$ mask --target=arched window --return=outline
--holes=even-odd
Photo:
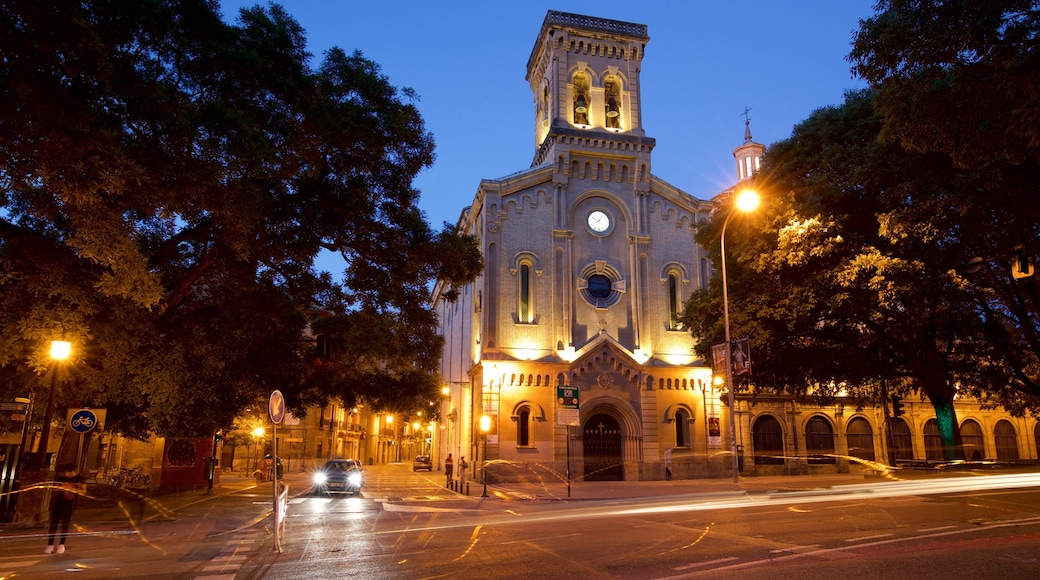
[[[770,415],[764,415],[756,420],[753,427],[753,444],[754,460],[756,465],[784,465],[784,452],[783,433],[779,422]]]
[[[837,461],[834,456],[834,437],[833,430],[829,422],[820,416],[814,416],[806,423],[806,446],[809,464],[833,464]]]
[[[530,268],[529,264],[525,263],[520,266],[519,281],[519,302],[518,309],[520,322],[526,323],[531,321],[530,312],[531,312],[530,297]]]
[[[710,264],[707,258],[702,258],[700,262],[700,289],[707,289],[709,284],[709,280],[711,272]]]
[[[589,124],[588,114],[590,102],[589,79],[582,73],[576,73],[573,79],[574,100],[573,101],[573,121],[575,125],[580,125],[585,126]]]
[[[1040,454],[1040,421],[1034,426],[1034,436],[1036,448]]]
[[[549,87],[547,83],[543,88],[542,105],[542,123],[543,127],[548,127],[550,122],[550,114],[551,104],[550,106],[551,96]]]
[[[1009,421],[1002,419],[995,424],[994,431],[994,437],[997,456],[997,461],[1017,461],[1019,458],[1017,438],[1016,432],[1013,426]]]
[[[925,449],[925,459],[931,461],[940,461],[944,459],[943,448],[939,427],[936,419],[930,419],[923,425],[923,433]]]
[[[620,82],[614,77],[607,77],[604,83],[605,115],[605,126],[610,129],[620,129],[621,125],[620,106],[621,101],[620,88]]]
[[[893,449],[896,460],[914,460],[912,436],[909,426],[904,420],[897,418],[893,418],[890,425],[892,433]]]
[[[677,275],[673,272],[668,275],[667,284],[669,312],[668,310],[668,330],[679,330],[681,326],[677,319],[681,313],[680,310],[681,299],[680,292],[680,286]]]
[[[846,428],[846,436],[849,455],[858,458],[868,461],[875,461],[874,439],[872,429],[870,423],[862,417],[854,417],[848,424]]]
[[[675,447],[691,447],[689,428],[689,413],[684,409],[677,409],[674,416],[675,432]]]
[[[530,408],[525,406],[520,409],[517,416],[517,426],[516,441],[518,447],[528,447],[532,445],[531,434],[531,413]]]
[[[960,431],[964,458],[970,461],[980,461],[984,459],[986,455],[983,432],[981,427],[975,420],[967,419],[961,424]]]

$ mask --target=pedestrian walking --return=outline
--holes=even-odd
[[[450,486],[452,482],[453,472],[453,458],[450,452],[445,461],[446,485]]]
[[[460,456],[459,463],[459,470],[458,470],[460,482],[460,486],[466,485],[466,480],[467,474],[468,464],[465,459],[464,456]]]
[[[48,539],[48,544],[44,550],[45,554],[57,553],[62,555],[65,551],[65,545],[77,496],[86,492],[85,478],[76,472],[75,467],[69,463],[59,468],[55,478],[55,486],[52,492],[51,509],[51,516]],[[60,537],[57,544],[54,543],[60,526]]]

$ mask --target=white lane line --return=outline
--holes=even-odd
[[[868,536],[864,537],[852,538],[845,539],[844,541],[850,543],[855,542],[859,542],[891,537],[895,534],[880,534],[878,535]]]
[[[678,571],[688,570],[701,567],[717,565],[718,564],[730,562],[739,559],[736,557],[728,557],[719,559],[695,563],[677,567],[673,567],[673,570]]]

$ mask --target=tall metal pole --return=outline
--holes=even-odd
[[[488,434],[484,432],[483,453],[483,459],[482,476],[483,490],[481,496],[483,498],[488,498],[486,472],[487,474],[487,444]]]
[[[48,445],[56,398],[58,367],[59,362],[55,361],[52,369],[52,377],[47,405],[45,410],[38,449],[38,452],[35,458],[35,468],[41,470],[48,467],[48,463],[46,459]]]
[[[730,414],[731,448],[733,480],[734,487],[737,488],[739,480],[738,465],[738,449],[736,435],[736,421],[735,398],[732,371],[731,344],[728,299],[728,292],[725,245],[725,233],[730,219],[735,213],[731,210],[723,224],[720,241],[724,319],[725,336],[726,376]]]

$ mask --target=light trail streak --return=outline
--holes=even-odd
[[[583,502],[583,506],[570,509],[559,509],[549,513],[494,515],[478,516],[483,526],[509,525],[613,517],[638,516],[667,513],[676,513],[822,503],[855,499],[874,499],[926,495],[935,495],[985,491],[997,489],[1020,489],[1040,487],[1040,474],[1020,474],[952,477],[922,481],[905,480],[837,486],[833,488],[795,491],[773,491],[757,493],[741,492],[719,492],[662,498],[626,500],[623,505],[617,500],[606,500],[598,505],[588,506],[589,502]],[[426,526],[423,530],[460,528],[474,525],[471,520],[442,523],[435,526]],[[422,531],[416,528],[397,528],[375,531],[371,534],[396,534]]]
[[[455,559],[454,562],[458,562],[467,556],[473,549],[476,545],[479,540],[479,533],[483,526],[479,525],[474,528],[472,535],[471,533],[470,543],[466,550]]]

